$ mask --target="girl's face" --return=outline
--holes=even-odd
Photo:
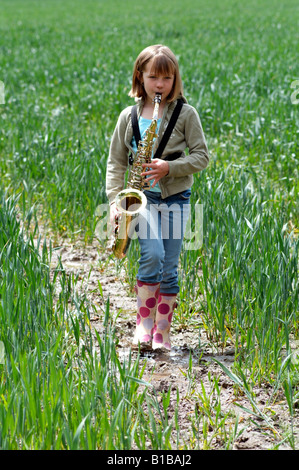
[[[154,99],[156,93],[161,93],[162,97],[161,102],[163,103],[171,92],[174,82],[174,74],[165,74],[167,75],[155,73],[152,69],[152,60],[147,63],[145,68],[140,78],[146,92],[147,96],[147,102],[152,103]]]

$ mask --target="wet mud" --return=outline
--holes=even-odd
[[[234,349],[229,347],[219,352],[208,342],[202,331],[199,345],[199,332],[193,328],[182,331],[174,326],[172,330],[172,349],[170,353],[161,353],[154,351],[140,351],[140,365],[146,365],[142,379],[149,382],[160,400],[170,390],[170,400],[167,412],[171,419],[177,411],[180,434],[180,443],[191,448],[196,445],[194,426],[198,426],[198,441],[202,447],[202,422],[196,418],[195,409],[201,410],[203,406],[203,389],[208,397],[211,417],[216,415],[216,407],[220,408],[224,418],[227,435],[231,434],[237,420],[239,436],[235,437],[232,449],[261,450],[271,449],[278,445],[278,449],[291,449],[287,441],[283,442],[289,423],[289,415],[285,399],[275,401],[268,405],[272,390],[265,386],[255,390],[255,403],[269,419],[271,423],[271,430],[262,419],[243,410],[242,407],[253,410],[246,396],[214,360],[214,358],[229,368],[234,360]],[[82,292],[94,307],[90,318],[92,329],[102,332],[106,305],[109,298],[111,318],[116,329],[118,341],[117,349],[120,360],[126,359],[130,355],[137,358],[138,351],[130,349],[135,326],[136,306],[135,297],[124,280],[125,271],[116,267],[116,262],[95,242],[86,246],[81,242],[72,243],[65,239],[56,241],[51,263],[52,269],[56,267],[59,260],[67,274],[77,278],[76,288]],[[225,449],[223,430],[214,428],[210,422],[208,448],[215,449]],[[215,379],[218,385],[219,392],[215,392]],[[299,434],[297,419],[297,439]]]

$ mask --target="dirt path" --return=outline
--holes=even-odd
[[[236,403],[251,410],[252,408],[247,398],[235,385],[212,358],[214,357],[229,367],[234,360],[233,351],[229,348],[218,356],[207,343],[206,338],[202,338],[201,344],[207,344],[199,351],[198,346],[198,331],[193,330],[181,332],[174,328],[172,332],[173,350],[168,354],[148,352],[141,356],[141,362],[146,364],[144,379],[150,381],[160,396],[171,387],[171,397],[168,409],[169,417],[173,416],[177,402],[177,389],[179,393],[179,418],[181,442],[190,442],[190,435],[194,439],[190,420],[195,421],[195,404],[201,413],[205,408],[212,418],[208,426],[208,437],[204,444],[211,449],[223,448],[224,427],[219,424],[221,419],[216,417],[218,409],[224,418],[226,433],[232,433],[237,420],[238,422],[237,433],[241,432],[240,436],[236,438],[233,447],[235,449],[270,449],[283,439],[288,419],[287,407],[285,403],[267,405],[272,389],[255,389],[255,401],[261,411],[267,415],[277,433],[270,429],[263,420],[256,418],[252,421],[252,416],[241,409]],[[119,340],[117,348],[120,359],[128,356],[135,326],[136,302],[134,295],[129,292],[128,286],[123,283],[124,273],[120,272],[116,275],[115,263],[107,257],[107,253],[101,252],[96,242],[88,246],[79,243],[73,244],[63,239],[53,253],[52,268],[56,268],[59,257],[66,272],[70,275],[78,276],[77,288],[84,292],[96,309],[91,317],[92,328],[102,331],[103,318],[106,303],[109,296],[110,304],[110,313],[113,318]],[[202,436],[202,419],[198,424],[199,445],[204,446]],[[280,445],[279,449],[290,449],[287,442]],[[215,377],[219,388],[218,393],[214,381]],[[193,366],[190,368],[190,352]],[[202,397],[205,390],[207,398]]]

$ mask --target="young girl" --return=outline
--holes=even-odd
[[[159,145],[178,102],[182,104],[174,128],[170,133],[170,137],[159,158],[154,155],[149,169],[144,165],[144,174],[152,185],[144,192],[147,198],[147,207],[138,217],[137,234],[140,245],[140,256],[136,287],[137,299],[137,312],[136,327],[133,344],[146,348],[170,350],[170,328],[177,295],[179,291],[178,278],[178,265],[184,232],[188,216],[189,201],[193,179],[193,174],[206,168],[209,160],[208,151],[199,116],[196,110],[188,104],[183,95],[183,89],[177,59],[168,47],[161,45],[154,45],[146,48],[138,56],[134,66],[131,90],[129,96],[134,97],[137,104],[137,113],[141,140],[152,120],[155,93],[161,93],[158,121],[158,135],[154,147],[159,149]],[[110,220],[113,225],[118,215],[114,200],[116,196],[124,187],[124,180],[130,154],[136,157],[138,143],[133,136],[132,117],[132,105],[121,111],[112,139],[107,165],[106,182],[106,191],[110,204]]]

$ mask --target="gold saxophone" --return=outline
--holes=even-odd
[[[115,229],[112,250],[115,256],[120,259],[124,258],[129,247],[135,228],[131,221],[143,210],[148,200],[142,190],[149,189],[150,185],[146,181],[145,176],[141,176],[141,173],[146,170],[142,166],[143,162],[150,164],[154,141],[156,135],[159,107],[161,100],[161,94],[157,93],[154,99],[154,110],[151,123],[147,130],[143,139],[138,144],[137,153],[130,172],[126,188],[119,192],[116,197],[115,201],[119,214]]]

